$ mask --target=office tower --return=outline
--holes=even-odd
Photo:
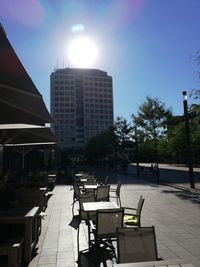
[[[113,125],[113,100],[112,77],[107,75],[107,72],[96,69],[63,68],[65,69],[57,69],[51,73],[50,79],[51,95],[51,114],[56,123],[52,125],[53,131],[61,143],[62,148],[66,149],[72,147],[81,147],[85,145],[90,138],[96,136]]]

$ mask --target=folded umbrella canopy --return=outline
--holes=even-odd
[[[43,126],[24,124],[0,124],[0,148],[7,147],[22,147],[22,169],[24,169],[24,160],[25,154],[33,149],[33,147],[37,146],[39,148],[49,148],[56,147],[58,142],[56,136],[52,133],[51,129]]]
[[[50,128],[42,126],[25,124],[0,124],[0,146],[17,146],[38,145],[44,145],[57,144],[58,141],[55,135],[52,133]]]
[[[9,41],[3,28],[0,23],[0,124],[16,123],[43,124],[53,122],[53,119],[49,113],[46,107],[41,94],[39,92],[28,74],[19,59]]]

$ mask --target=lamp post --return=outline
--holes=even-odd
[[[138,145],[137,130],[137,126],[135,126],[135,143],[136,153],[136,157],[137,171],[137,177],[141,176],[140,175],[139,168],[139,160],[138,149]]]
[[[194,178],[193,173],[193,167],[191,155],[191,150],[190,133],[189,120],[188,111],[187,94],[187,92],[185,91],[182,92],[183,96],[183,102],[184,110],[185,128],[186,146],[187,159],[189,170],[190,184],[191,188],[195,188]]]

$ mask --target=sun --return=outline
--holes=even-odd
[[[97,48],[94,42],[90,39],[86,37],[79,37],[71,41],[68,50],[68,56],[71,64],[76,67],[85,68],[91,67],[95,62],[97,58]]]

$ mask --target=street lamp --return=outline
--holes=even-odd
[[[183,102],[184,110],[185,128],[186,146],[187,159],[189,170],[190,184],[191,188],[195,188],[194,178],[193,173],[193,167],[191,153],[190,133],[189,121],[188,110],[187,96],[187,92],[185,91],[182,92],[183,96]]]
[[[136,157],[137,171],[137,177],[141,176],[140,175],[139,166],[139,162],[138,147],[138,143],[137,130],[137,126],[135,126],[135,143],[136,153]]]

